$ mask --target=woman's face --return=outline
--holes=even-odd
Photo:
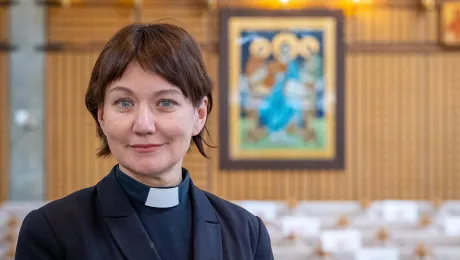
[[[98,120],[105,135],[112,154],[124,170],[139,177],[150,177],[159,178],[161,174],[165,176],[170,172],[180,173],[183,159],[190,145],[192,136],[199,134],[204,126],[207,115],[207,100],[206,96],[198,107],[192,105],[191,101],[184,96],[179,88],[171,84],[158,75],[144,71],[136,61],[129,65],[121,78],[109,85],[105,93],[104,104],[98,111]]]

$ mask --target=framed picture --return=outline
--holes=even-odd
[[[441,41],[443,45],[453,47],[460,47],[460,1],[447,1],[442,3],[441,10],[441,27],[440,31],[441,35]]]
[[[220,169],[344,169],[344,63],[343,14],[341,10],[288,10],[290,11],[222,9],[220,13],[219,78],[219,97]]]

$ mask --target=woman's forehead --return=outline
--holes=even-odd
[[[135,63],[133,62],[128,66],[120,79],[116,80],[109,85],[107,89],[107,93],[116,92],[126,92],[131,94],[135,94],[137,92],[144,92],[166,94],[183,94],[180,88],[172,84],[165,79],[163,77],[156,73],[144,70],[137,62]]]

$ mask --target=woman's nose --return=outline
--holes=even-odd
[[[138,110],[137,113],[135,121],[133,127],[133,132],[140,135],[152,134],[155,133],[155,115],[147,105],[141,105]]]

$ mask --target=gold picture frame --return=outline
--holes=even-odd
[[[222,9],[220,13],[220,69],[219,78],[220,100],[220,168],[225,169],[319,169],[344,169],[344,64],[343,15],[342,10],[302,10],[278,11],[274,10]]]

